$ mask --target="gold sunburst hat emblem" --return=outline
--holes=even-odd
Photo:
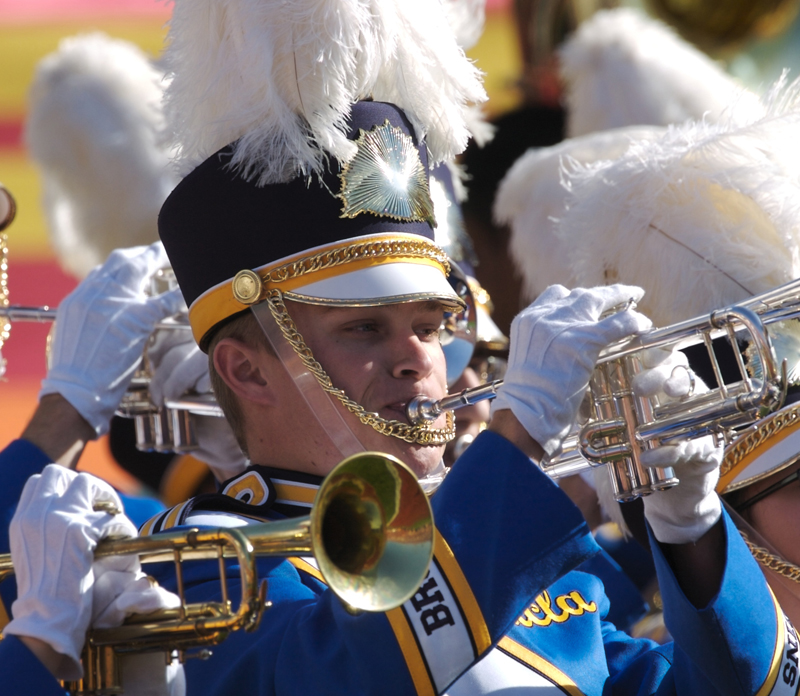
[[[369,131],[360,130],[359,136],[356,140],[357,152],[351,161],[345,164],[340,175],[342,186],[339,197],[343,202],[342,218],[352,218],[367,212],[405,222],[429,222],[432,226],[436,225],[426,171],[412,139],[399,128],[392,126],[387,119],[383,125],[374,127]]]

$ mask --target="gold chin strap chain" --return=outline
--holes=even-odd
[[[455,420],[451,411],[446,413],[447,423],[446,428],[434,428],[430,424],[412,425],[400,421],[383,419],[375,413],[369,413],[360,405],[348,397],[343,390],[334,387],[330,378],[314,357],[287,311],[281,291],[273,289],[267,292],[266,300],[273,316],[285,337],[306,367],[315,377],[323,390],[337,398],[361,423],[369,426],[381,434],[398,438],[406,442],[429,446],[443,445],[453,440],[455,436]]]
[[[740,530],[741,535],[752,555],[762,566],[783,576],[796,583],[800,583],[800,567],[788,562],[764,548],[756,545],[749,539],[746,533]]]
[[[795,424],[800,416],[800,405],[784,409],[761,421],[756,429],[737,439],[726,454],[720,468],[720,476],[724,476],[765,442],[774,437],[783,430]],[[725,491],[730,492],[730,488]]]

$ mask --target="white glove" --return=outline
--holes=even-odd
[[[93,565],[94,583],[92,587],[92,614],[91,625],[96,628],[112,628],[121,625],[127,616],[134,614],[147,614],[156,610],[166,608],[176,608],[181,605],[178,596],[162,588],[151,578],[143,573],[137,555],[105,557],[95,560]]]
[[[74,679],[81,677],[80,654],[92,616],[93,552],[99,540],[107,536],[136,536],[136,529],[126,516],[93,511],[95,504],[102,501],[110,502],[122,509],[121,501],[113,489],[106,483],[88,474],[80,474],[57,465],[48,465],[41,474],[32,476],[24,487],[18,507],[10,525],[10,547],[17,580],[18,597],[12,606],[13,619],[3,631],[7,634],[34,637],[48,644],[57,652],[69,658],[71,664],[57,678]]]
[[[647,330],[652,322],[630,307],[601,319],[604,313],[631,300],[638,301],[643,295],[643,290],[634,286],[616,285],[570,291],[556,284],[544,291],[536,301],[518,315],[512,323],[509,360],[504,382],[492,406],[492,413],[509,408],[526,430],[551,456],[557,452],[573,424],[600,352],[608,344]]]
[[[148,348],[148,356],[154,369],[149,388],[151,398],[156,406],[162,406],[165,400],[178,399],[188,392],[202,394],[211,392],[211,387],[208,366],[208,356],[199,349],[190,331],[177,329],[160,331],[156,334],[154,343]]]
[[[177,400],[188,392],[203,394],[212,392],[208,368],[208,356],[200,350],[190,332],[177,330],[159,332],[153,345],[147,352],[153,368],[153,375],[150,385],[150,396],[158,407],[168,400]],[[198,449],[192,452],[193,456],[209,465],[217,480],[223,481],[242,472],[247,467],[247,462],[226,419],[219,417],[194,415],[192,421]]]
[[[664,445],[642,453],[642,464],[651,467],[673,467],[680,484],[668,490],[656,492],[644,498],[645,515],[658,542],[675,544],[697,542],[721,517],[721,504],[715,489],[718,481],[723,449],[717,446],[712,435],[701,438]],[[653,349],[642,354],[646,369],[634,378],[632,385],[635,394],[648,397],[657,396],[664,403],[695,393],[708,392],[707,386],[689,370],[686,356],[678,350]]]
[[[701,393],[709,390],[706,386],[689,368],[688,359],[684,353],[678,350],[671,350],[660,348],[644,350],[640,356],[644,370],[632,378],[632,387],[635,394],[641,397],[658,397],[660,403],[667,403],[695,393]]]
[[[155,271],[169,264],[161,242],[149,246],[115,250],[103,265],[96,268],[63,300],[58,309],[54,339],[50,351],[51,366],[43,382],[40,397],[52,393],[60,393],[101,436],[108,431],[110,421],[140,361],[148,337],[157,322],[186,306],[178,289],[148,298],[144,292],[148,281]]]

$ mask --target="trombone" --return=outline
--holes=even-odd
[[[542,469],[554,479],[572,475],[596,466],[607,465],[616,499],[625,502],[679,484],[672,468],[650,469],[640,463],[641,452],[679,438],[692,439],[711,434],[728,443],[740,428],[756,421],[782,405],[787,387],[786,366],[778,362],[768,328],[800,317],[800,280],[796,280],[738,304],[610,345],[601,352],[587,392],[591,415],[586,423],[573,429],[564,442],[560,454],[541,462]],[[650,348],[665,347],[681,349],[701,343],[706,347],[718,387],[702,394],[690,394],[677,402],[661,404],[656,398],[637,397],[631,388],[632,378],[642,370],[641,352]],[[436,419],[441,413],[496,397],[502,379],[437,400],[419,396],[407,404],[407,416],[412,423]],[[734,356],[740,380],[725,384],[714,340],[725,336]],[[749,343],[745,356],[739,345],[739,339]]]
[[[130,652],[163,651],[170,657],[176,649],[182,661],[187,650],[220,643],[234,630],[254,631],[268,606],[266,580],[259,583],[256,563],[259,556],[314,556],[323,579],[350,612],[384,612],[399,606],[416,593],[428,571],[433,552],[434,527],[430,503],[412,471],[393,456],[368,451],[351,456],[337,465],[323,481],[309,516],[235,528],[205,529],[191,528],[144,537],[100,541],[95,551],[95,557],[137,554],[142,564],[173,561],[180,607],[144,615],[134,615],[118,628],[90,630],[83,653],[84,680],[68,686],[71,694],[121,694],[119,656]],[[202,559],[218,560],[221,602],[192,604],[186,602],[182,563]],[[240,571],[241,593],[237,609],[233,611],[227,579],[225,558],[235,558]],[[13,572],[13,564],[8,554],[0,555],[0,583]]]

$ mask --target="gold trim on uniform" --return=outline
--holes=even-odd
[[[507,636],[505,636],[498,643],[499,649],[531,668],[551,681],[571,696],[584,696],[584,694],[570,678],[553,664]]]
[[[2,638],[2,631],[6,625],[10,622],[10,618],[8,613],[2,600],[0,600],[0,641]]]
[[[298,557],[287,557],[287,560],[297,569],[310,575],[321,582],[327,585],[319,569],[310,563],[305,559]]]
[[[479,605],[449,545],[437,528],[435,531],[434,556],[440,565],[458,600],[465,616],[474,640],[478,654],[482,654],[491,647],[491,636]]]
[[[311,484],[304,486],[295,482],[279,483],[274,479],[271,480],[276,491],[276,504],[298,504],[311,506],[315,499],[319,486],[315,486]]]
[[[230,483],[221,491],[222,494],[252,505],[257,506],[266,503],[269,498],[269,486],[260,475],[255,471],[249,471]],[[251,495],[250,499],[246,500],[241,499],[248,491]]]
[[[436,529],[434,547],[434,558],[428,575],[416,594],[401,607],[390,611],[386,615],[400,647],[418,696],[438,693],[457,677],[466,666],[491,649],[491,637],[479,605],[452,551],[440,532]],[[445,631],[446,637],[439,639],[439,630]]]
[[[427,669],[426,664],[415,637],[414,633],[402,608],[396,608],[385,613],[397,640],[410,674],[417,696],[436,696],[436,690],[433,684],[433,679]]]
[[[768,589],[773,602],[778,626],[777,628],[776,645],[771,664],[764,682],[756,694],[756,696],[766,696],[772,693],[778,679],[783,656],[786,638],[786,628],[784,624],[784,615],[775,596],[768,585]]]

